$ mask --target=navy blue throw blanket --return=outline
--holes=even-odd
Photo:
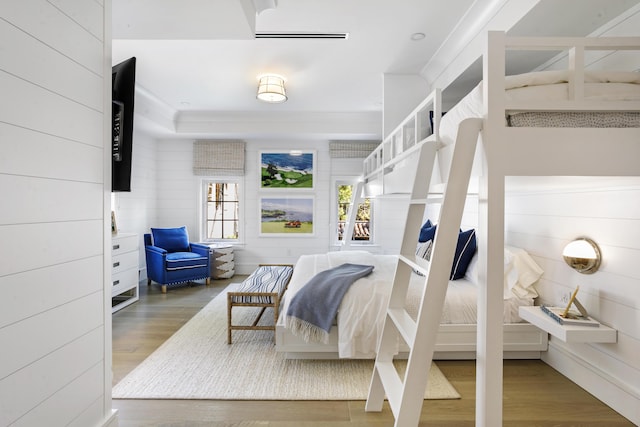
[[[319,272],[312,278],[295,294],[290,303],[286,315],[286,326],[292,330],[292,334],[302,336],[306,342],[310,341],[327,343],[332,324],[344,295],[355,281],[370,274],[375,266],[345,263],[339,266]]]

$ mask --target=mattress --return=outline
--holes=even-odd
[[[506,112],[505,123],[510,127],[640,127],[640,111],[565,111],[559,112],[539,111]],[[569,80],[570,74],[569,70],[535,72],[505,77],[505,98],[506,102],[543,101],[548,102],[569,100]],[[640,72],[602,71],[585,71],[584,101],[640,101]],[[483,83],[481,82],[441,118],[439,131],[441,140],[445,147],[439,151],[438,162],[443,179],[447,176],[451,160],[459,123],[465,118],[484,117]],[[481,173],[475,169],[471,174],[476,176]],[[475,159],[474,168],[480,164],[479,159]]]
[[[341,251],[323,254],[301,255],[297,262],[282,303],[278,325],[286,327],[285,317],[291,299],[313,276],[319,272],[347,262],[357,264],[374,265],[374,270],[369,276],[359,279],[350,287],[341,304],[336,319],[338,334],[338,350],[340,358],[359,358],[374,357],[382,330],[387,307],[397,263],[397,255],[374,255],[365,251]],[[532,305],[536,295],[533,285],[542,272],[539,268],[529,267],[531,260],[522,258],[528,255],[523,250],[521,253],[509,251],[510,256],[505,258],[505,279],[504,284],[505,294],[504,317],[505,323],[522,322],[517,313],[520,305]],[[441,323],[475,324],[477,317],[476,301],[478,289],[474,272],[477,261],[472,261],[466,277],[462,279],[450,281]],[[421,297],[423,277],[413,274],[411,280],[407,297],[406,309],[415,320]]]

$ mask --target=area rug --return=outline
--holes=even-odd
[[[227,345],[227,333],[226,292],[237,288],[238,284],[231,284],[153,353],[114,387],[112,395],[114,399],[208,399],[231,400],[366,400],[373,367],[373,360],[286,360],[282,354],[275,351],[273,331],[233,331],[233,344]],[[432,363],[425,399],[456,399],[461,397],[436,365]],[[256,314],[255,308],[234,307],[234,324],[249,322]],[[263,317],[273,322],[272,314],[267,311]],[[399,372],[407,364],[403,361],[399,361]]]

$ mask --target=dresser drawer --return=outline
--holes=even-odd
[[[117,235],[112,238],[112,257],[124,253],[136,250],[137,252],[138,246],[138,238],[136,234],[123,235]]]
[[[112,259],[112,274],[116,274],[120,272],[125,270],[132,269],[138,270],[138,252],[136,251],[113,256]]]
[[[116,295],[125,291],[132,288],[137,287],[138,283],[138,273],[137,269],[128,269],[118,273],[112,274],[112,295]]]

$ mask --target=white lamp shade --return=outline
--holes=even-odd
[[[257,98],[262,101],[270,103],[281,103],[286,101],[287,99],[284,83],[284,78],[278,75],[270,74],[260,76],[259,80]]]

